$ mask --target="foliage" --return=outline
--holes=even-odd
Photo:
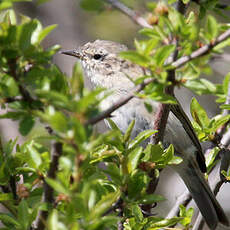
[[[171,145],[164,149],[161,144],[142,147],[141,144],[157,131],[147,130],[142,132],[134,139],[130,139],[135,120],[131,124],[124,135],[112,121],[108,120],[112,129],[103,134],[96,134],[90,125],[86,125],[87,121],[99,113],[98,105],[102,99],[101,94],[104,89],[96,89],[90,92],[83,87],[83,79],[78,63],[74,67],[72,77],[67,77],[52,62],[52,56],[61,48],[57,45],[44,50],[40,44],[57,25],[53,25],[43,28],[38,19],[31,19],[25,16],[20,16],[20,21],[11,6],[18,0],[3,0],[0,4],[0,103],[5,112],[0,115],[0,119],[11,119],[19,123],[19,131],[22,136],[27,136],[39,121],[43,127],[41,133],[19,145],[15,139],[0,145],[0,202],[8,211],[0,213],[0,219],[5,229],[15,229],[22,230],[35,229],[41,213],[47,212],[48,216],[45,229],[75,230],[82,229],[92,230],[101,229],[117,229],[117,224],[122,221],[124,229],[143,229],[150,230],[164,228],[179,224],[185,229],[189,229],[193,210],[181,206],[179,217],[168,219],[162,217],[145,215],[142,206],[165,201],[165,198],[157,194],[148,194],[147,190],[151,174],[159,175],[159,170],[171,164],[179,164],[182,160],[174,155],[174,147]],[[202,45],[213,41],[219,34],[227,29],[228,25],[218,23],[214,16],[206,16],[206,23],[204,27],[198,26],[199,19],[191,11],[186,18],[169,5],[165,5],[167,12],[163,13],[156,10],[158,5],[152,2],[148,4],[149,12],[156,12],[158,20],[156,25],[152,29],[146,28],[139,32],[148,39],[140,41],[135,41],[136,50],[123,52],[120,56],[149,69],[151,76],[158,80],[154,84],[150,84],[138,95],[146,100],[146,107],[151,110],[147,101],[151,99],[166,103],[176,103],[174,98],[164,93],[165,87],[171,84],[167,78],[167,72],[173,68],[165,62],[176,49],[175,45],[170,43],[170,37],[176,37],[179,43],[178,58],[189,54]],[[200,74],[211,72],[208,63],[212,53],[193,60],[176,70],[176,80],[178,85],[186,87],[198,94],[212,94],[218,96],[218,101],[222,103],[226,100],[229,78],[229,74],[221,85],[216,85],[206,79],[200,78]],[[218,115],[210,119],[205,111],[194,98],[191,103],[191,111],[194,121],[194,127],[201,141],[212,140],[217,129],[229,121],[229,116]],[[81,5],[84,9],[100,11],[104,9],[104,4],[99,5],[89,0],[83,0]],[[45,202],[41,199],[46,195],[44,186],[48,186],[55,199]],[[215,164],[215,158],[219,150],[218,146],[207,161],[210,168]],[[61,143],[62,149],[53,156],[53,143]],[[225,46],[229,45],[229,40],[223,44],[215,47],[215,51],[220,53]],[[52,173],[51,171],[55,155],[57,159],[57,164]],[[148,76],[144,76],[134,83],[139,84]],[[208,9],[218,9],[216,3],[214,7],[210,4]],[[229,105],[222,105],[222,109],[229,109]],[[202,4],[200,14],[205,15]],[[46,1],[37,1],[41,3]]]

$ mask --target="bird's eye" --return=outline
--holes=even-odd
[[[92,57],[96,60],[98,60],[102,58],[102,55],[100,54],[96,54]]]

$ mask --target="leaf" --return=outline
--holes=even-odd
[[[57,24],[52,25],[48,26],[39,33],[37,41],[38,44],[42,42],[45,37],[53,30],[57,27]]]
[[[176,224],[182,220],[184,219],[181,217],[176,217],[169,219],[165,219],[154,223],[150,225],[151,226],[147,229],[149,230],[153,230],[165,227],[171,226]]]
[[[218,24],[216,20],[213,16],[209,15],[208,16],[206,27],[207,31],[207,36],[209,40],[210,41],[215,38],[216,38],[216,37],[218,34]]]
[[[207,172],[211,172],[210,171],[217,162],[216,159],[216,157],[220,150],[218,147],[214,147],[208,154],[206,157],[205,161],[207,168]]]
[[[35,30],[41,30],[41,24],[37,20],[33,20],[29,22],[24,24],[20,25],[20,27],[18,27],[18,31],[19,47],[23,50],[25,50],[37,39],[33,38],[32,40],[32,36],[37,34],[34,33],[38,32]]]
[[[50,230],[59,229],[58,216],[58,211],[55,209],[53,209],[50,215],[49,215],[47,223],[48,223],[48,230]]]
[[[139,201],[140,204],[152,204],[156,202],[164,201],[166,200],[163,196],[155,194],[147,194],[143,196],[142,197]]]
[[[141,194],[146,190],[146,187],[149,181],[149,179],[147,175],[143,172],[139,170],[135,170],[130,177],[128,181],[128,195],[129,199],[133,199],[140,198]]]
[[[134,126],[135,124],[135,120],[133,120],[129,125],[124,135],[124,139],[123,137],[125,143],[129,141],[130,139],[131,134]]]
[[[0,201],[6,201],[13,200],[13,194],[11,193],[0,193]]]
[[[129,173],[132,173],[136,168],[139,162],[143,149],[142,147],[138,147],[136,148],[131,152],[129,154],[127,158],[128,158],[127,161],[127,168]]]
[[[109,209],[112,205],[114,203],[118,200],[121,194],[121,193],[118,189],[118,191],[111,193],[108,194],[102,197],[100,201],[92,208],[88,218],[86,218],[90,221],[95,219],[99,217],[105,213],[105,211]]]
[[[104,8],[104,3],[102,1],[98,0],[81,0],[80,5],[83,9],[90,11],[102,11]]]
[[[147,67],[149,62],[149,58],[148,57],[138,53],[135,51],[131,51],[132,50],[128,51],[124,51],[120,53],[120,56],[125,59],[127,59],[141,66]]]
[[[133,215],[137,221],[137,222],[141,222],[143,219],[144,218],[140,207],[136,204],[134,204],[133,206],[132,204],[131,210]]]
[[[29,213],[28,209],[29,209],[27,202],[24,200],[22,200],[19,205],[18,208],[18,219],[21,225],[23,230],[27,230],[29,225],[28,219],[29,221]]]
[[[11,224],[15,226],[17,228],[21,227],[20,226],[20,223],[14,218],[9,215],[8,215],[4,213],[0,213],[0,220],[4,223]]]
[[[173,51],[175,50],[176,46],[174,45],[166,45],[164,46],[163,46],[157,49],[156,53],[154,55],[154,59],[156,63],[157,68],[158,66],[160,67],[164,65],[166,60]]]
[[[200,78],[202,79],[197,79],[189,80],[184,83],[184,86],[188,88],[193,91],[199,95],[206,94],[212,94],[216,92],[216,85],[211,82],[205,79]]]
[[[33,127],[35,123],[35,121],[33,117],[29,115],[28,115],[24,117],[23,118],[20,122],[19,125],[19,129],[20,133],[24,136],[28,135],[28,134],[31,130]]]
[[[203,108],[197,101],[195,98],[192,98],[192,100],[190,106],[190,111],[192,116],[194,120],[194,121],[198,123],[200,127],[205,128],[203,127],[208,127],[208,126],[210,122],[210,121],[205,110]]]
[[[66,195],[69,195],[69,191],[59,182],[55,180],[50,178],[46,178],[45,180],[47,183],[49,185],[56,191],[59,193],[62,193]]]
[[[38,169],[41,164],[42,164],[42,160],[40,154],[37,150],[34,145],[34,141],[31,141],[30,143],[26,145],[26,148],[29,154],[30,158],[28,161],[28,165],[36,169]]]
[[[168,164],[173,158],[174,154],[174,148],[172,144],[170,144],[168,148],[167,148],[162,156],[163,158],[164,164]]]
[[[215,131],[221,126],[228,122],[230,119],[230,115],[222,116],[223,115],[218,115],[214,117],[211,120],[210,125],[209,123],[210,131],[214,132]]]
[[[161,160],[162,160],[162,156],[164,152],[163,148],[158,144],[156,145],[148,144],[144,151],[145,155],[146,156],[142,159],[145,161],[157,162]]]
[[[152,135],[158,131],[152,130],[146,130],[144,131],[143,131],[140,133],[138,135],[134,140],[132,140],[128,146],[129,149],[132,149],[139,145],[141,142],[147,139]]]

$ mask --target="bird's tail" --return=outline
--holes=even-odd
[[[184,162],[177,166],[175,168],[178,173],[183,180],[186,186],[190,192],[202,215],[210,229],[214,229],[218,226],[217,225],[219,222],[229,227],[229,223],[227,218],[222,208],[216,199],[204,177],[202,173],[201,173],[197,164],[193,158],[188,162],[186,163]]]

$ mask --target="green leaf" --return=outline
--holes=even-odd
[[[210,131],[214,132],[215,131],[221,126],[228,122],[230,119],[230,115],[222,116],[223,115],[218,115],[214,117],[211,120],[210,125],[209,123]]]
[[[133,205],[132,205],[131,209],[132,213],[135,218],[137,222],[141,222],[143,219],[144,218],[140,207],[136,204],[135,204]]]
[[[50,215],[49,215],[47,223],[48,223],[48,230],[60,229],[59,228],[58,215],[58,211],[55,209],[53,209]]]
[[[3,75],[1,78],[0,87],[0,95],[3,97],[14,97],[19,95],[19,92],[18,85],[12,76],[7,75]]]
[[[14,218],[9,215],[4,213],[0,213],[0,220],[4,223],[14,225],[16,229],[20,227],[21,227],[19,222]]]
[[[42,160],[40,154],[37,150],[34,145],[34,141],[31,141],[30,143],[26,145],[26,148],[30,157],[30,159],[28,161],[29,166],[34,167],[32,168],[38,169],[41,164],[42,164]]]
[[[166,200],[163,196],[155,194],[147,194],[143,196],[142,197],[139,201],[140,204],[152,204],[156,202],[164,201]]]
[[[131,134],[134,126],[135,124],[135,120],[133,120],[129,125],[124,135],[124,141],[125,143],[129,141],[130,139]]]
[[[47,183],[49,185],[56,191],[59,193],[63,193],[64,194],[69,195],[69,193],[68,189],[64,187],[61,183],[55,180],[50,178],[46,178],[45,180]]]
[[[0,201],[6,201],[13,200],[13,194],[11,193],[0,193]]]
[[[18,208],[18,219],[20,223],[23,230],[27,230],[29,225],[29,221],[28,223],[29,217],[29,213],[28,209],[29,209],[27,202],[24,200],[22,200],[19,205]]]
[[[49,1],[51,0],[37,0],[36,4],[37,3],[39,5],[40,5]]]
[[[128,181],[128,196],[130,199],[139,198],[143,192],[145,192],[147,184],[148,184],[149,180],[148,176],[143,172],[139,170],[135,170],[130,177]]]
[[[19,125],[19,129],[20,133],[24,136],[28,135],[28,134],[31,130],[33,127],[35,123],[35,121],[33,117],[29,115],[28,115],[24,117],[23,118],[20,122]]]
[[[52,106],[49,106],[48,109],[48,113],[46,117],[46,118],[50,124],[51,126],[51,127],[60,132],[66,132],[68,128],[67,119],[64,115],[64,114],[60,112],[55,110]]]
[[[188,4],[190,0],[182,0],[184,4]]]
[[[174,45],[166,45],[164,46],[163,46],[157,49],[156,53],[154,55],[154,59],[156,63],[156,66],[162,66],[164,65],[166,60],[173,51],[175,50],[176,46]]]
[[[216,38],[216,37],[218,34],[218,24],[216,20],[213,16],[209,15],[208,15],[206,27],[207,31],[207,36],[210,41],[215,38]]]
[[[195,98],[192,98],[191,105],[190,103],[190,108],[191,114],[195,122],[198,122],[196,123],[200,125],[199,126],[203,128],[208,127],[208,126],[210,122],[210,121],[206,112],[203,108],[198,102]]]
[[[141,142],[147,139],[152,135],[158,131],[150,130],[146,130],[144,131],[140,133],[139,133],[137,137],[135,137],[135,139],[130,142],[128,146],[129,149],[132,149],[139,145]]]
[[[88,217],[89,222],[90,221],[95,219],[103,215],[103,213],[111,207],[113,203],[115,203],[119,198],[121,194],[121,193],[118,189],[118,191],[111,193],[108,194],[102,197],[100,201],[92,208],[90,213]]]
[[[162,157],[163,157],[164,164],[168,164],[173,158],[174,154],[174,148],[172,144],[169,145],[169,146],[165,151]]]
[[[184,219],[181,217],[176,217],[169,219],[165,219],[154,223],[150,225],[151,226],[147,229],[149,230],[153,230],[165,227],[168,227],[176,224],[182,220]]]
[[[102,11],[104,8],[104,3],[102,1],[98,0],[81,0],[80,5],[83,9],[90,11]]]
[[[161,160],[162,160],[162,156],[164,152],[163,148],[158,144],[156,145],[148,144],[145,150],[144,149],[145,157],[142,159],[145,161],[157,162]]]
[[[41,31],[41,26],[40,21],[39,23],[37,19],[36,21],[35,19],[27,23],[20,25],[20,27],[18,27],[19,47],[23,50],[25,50],[31,46],[29,45],[31,45],[37,42],[37,36],[40,31]]]
[[[205,79],[201,79],[203,78],[199,79],[195,79],[189,80],[184,83],[184,86],[188,88],[193,91],[199,95],[206,94],[212,94],[216,92],[216,85],[211,82]]]
[[[48,26],[39,33],[37,41],[38,44],[42,42],[45,37],[53,30],[57,27],[57,24],[52,25]]]
[[[205,161],[207,168],[207,172],[211,172],[210,171],[217,162],[216,159],[216,157],[220,150],[218,147],[214,147],[208,154],[206,157]]]
[[[148,57],[138,53],[135,51],[131,51],[132,50],[128,51],[124,51],[120,53],[120,56],[125,59],[127,59],[141,66],[147,67],[149,62],[149,58]],[[130,77],[132,77],[131,75]]]
[[[129,173],[132,173],[136,168],[139,162],[143,149],[142,147],[138,147],[136,148],[132,151],[129,154],[127,158],[128,158],[127,161],[127,168]]]

